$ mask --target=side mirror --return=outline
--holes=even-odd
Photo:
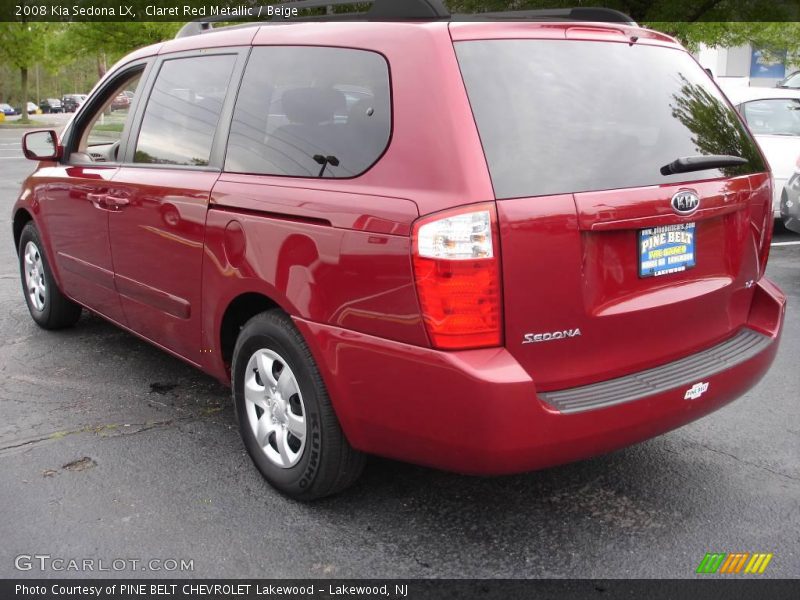
[[[39,161],[44,160],[57,160],[61,158],[63,152],[63,148],[59,142],[57,133],[53,130],[40,130],[26,133],[22,139],[22,147],[24,155],[27,159]]]

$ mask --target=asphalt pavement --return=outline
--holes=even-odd
[[[11,231],[11,209],[21,182],[35,164],[20,158],[20,130],[0,129],[0,216],[5,234],[0,246],[0,577],[168,576],[215,577],[501,577],[520,578],[543,577],[692,577],[705,552],[766,552],[775,554],[763,577],[798,577],[800,566],[800,236],[778,231],[767,272],[791,297],[781,347],[773,369],[757,387],[724,409],[669,434],[612,454],[540,472],[500,478],[470,478],[372,457],[360,482],[339,496],[308,505],[285,499],[264,482],[245,453],[235,425],[229,391],[209,377],[86,312],[76,328],[52,334],[34,326],[23,301]],[[53,559],[93,560],[94,572],[59,570]]]

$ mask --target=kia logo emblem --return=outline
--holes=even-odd
[[[694,191],[688,190],[682,190],[673,195],[671,201],[671,205],[675,213],[682,215],[687,215],[692,213],[697,210],[700,204],[700,198]]]

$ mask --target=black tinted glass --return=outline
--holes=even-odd
[[[378,54],[362,50],[316,47],[260,47],[254,49],[248,63],[237,99],[226,156],[225,171],[246,173],[331,178],[353,177],[367,170],[382,154],[388,143],[391,127],[391,108],[388,69],[385,60]]]
[[[232,55],[215,55],[169,60],[163,63],[148,101],[138,139],[134,161],[138,163],[151,163],[202,166],[208,165],[212,143],[236,58]]]
[[[677,50],[637,44],[553,40],[502,40],[457,42],[457,54],[498,198],[518,197],[632,187],[737,175],[766,170],[755,145],[710,79],[688,54]],[[749,160],[748,165],[661,176],[660,168],[680,157],[711,154],[740,156]]]

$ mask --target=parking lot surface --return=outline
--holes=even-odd
[[[236,430],[229,390],[192,368],[86,312],[76,328],[56,333],[39,330],[29,318],[22,295],[11,233],[11,208],[22,180],[35,165],[21,158],[19,129],[0,129],[0,216],[5,231],[0,250],[0,577],[166,576],[217,577],[610,577],[692,577],[705,552],[767,552],[775,554],[763,577],[798,577],[800,566],[800,236],[778,231],[768,273],[790,297],[781,349],[770,374],[746,396],[696,423],[636,446],[580,463],[512,477],[474,479],[372,457],[359,483],[339,496],[308,505],[286,500],[265,483],[250,462]],[[66,559],[137,560],[118,572],[40,571],[38,564],[20,572],[18,556],[37,554]],[[191,571],[168,571],[154,560],[191,561]]]

